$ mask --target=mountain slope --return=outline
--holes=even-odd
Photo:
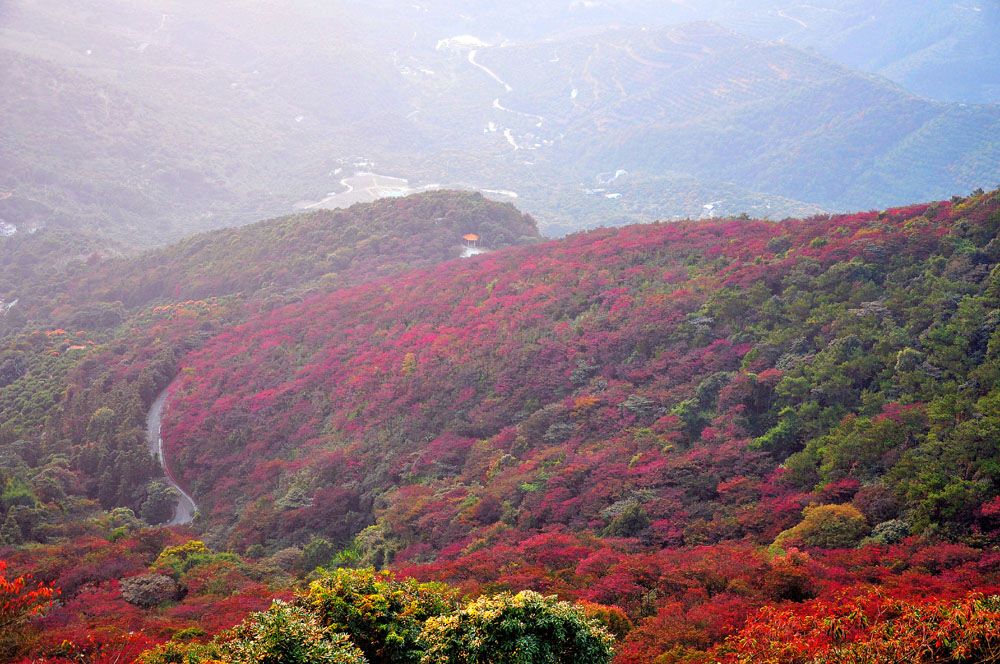
[[[479,193],[435,192],[402,199],[390,199],[337,212],[319,211],[261,223],[239,229],[198,235],[180,244],[130,258],[73,262],[51,274],[17,263],[2,272],[18,288],[14,305],[0,308],[0,319],[9,335],[0,338],[0,456],[12,482],[41,488],[27,493],[22,502],[0,502],[0,512],[19,524],[16,541],[47,541],[73,529],[95,511],[91,498],[105,508],[128,507],[153,522],[160,520],[143,509],[156,501],[159,471],[144,444],[145,413],[157,395],[176,376],[178,358],[199,347],[215,333],[258,312],[301,299],[310,292],[324,292],[462,255],[462,234],[476,231],[487,249],[538,240],[533,220],[510,206],[487,201]],[[45,230],[22,240],[63,240]],[[54,243],[53,251],[68,251],[74,244]]]
[[[45,224],[100,233],[134,248],[163,244],[195,232],[252,221],[287,212],[314,187],[329,187],[327,176],[337,158],[391,141],[401,117],[378,132],[365,132],[364,122],[379,123],[400,100],[396,91],[398,75],[382,57],[371,57],[367,42],[355,28],[360,18],[339,8],[303,7],[290,15],[272,10],[185,2],[100,3],[86,7],[55,2],[10,2],[0,8],[0,83],[6,92],[0,106],[5,170],[0,176],[0,191],[12,193],[16,199],[46,207]],[[19,226],[36,222],[14,215],[4,220]]]
[[[554,527],[663,545],[746,538],[765,543],[798,521],[802,505],[859,501],[869,528],[893,520],[906,532],[964,537],[980,525],[979,506],[997,495],[992,409],[996,383],[998,195],[994,193],[959,202],[779,223],[728,221],[663,224],[593,232],[534,247],[518,248],[356,287],[268,313],[221,334],[187,359],[164,423],[166,447],[202,506],[212,532],[231,546],[296,541],[316,531],[343,543],[374,522],[382,545],[405,559],[473,548]]]
[[[321,210],[269,220],[240,228],[200,234],[164,248],[132,256],[103,258],[101,250],[60,267],[57,263],[42,271],[21,270],[15,260],[0,276],[0,300],[17,301],[17,305],[0,318],[0,331],[45,325],[104,329],[115,325],[126,312],[151,304],[227,296],[281,297],[304,287],[328,289],[460,256],[464,233],[480,234],[482,246],[491,249],[540,239],[533,219],[508,205],[489,201],[474,192],[436,191],[400,199],[386,199],[337,211]],[[61,252],[66,234],[43,232],[17,239],[0,249],[13,259],[52,238]],[[109,314],[106,323],[98,323],[101,310]]]
[[[49,226],[113,238],[128,249],[163,244],[190,233],[282,214],[314,200],[340,206],[343,194],[374,197],[350,179],[370,172],[407,180],[401,191],[437,186],[478,189],[516,201],[554,235],[586,227],[662,219],[741,214],[773,218],[805,216],[827,209],[868,209],[996,185],[1000,172],[997,106],[936,103],[798,48],[838,33],[846,46],[871,41],[862,8],[853,4],[845,17],[763,1],[748,8],[725,2],[696,7],[648,2],[620,2],[524,9],[523,3],[493,8],[450,3],[411,4],[290,0],[249,9],[190,1],[77,4],[14,1],[0,9],[0,83],[8,93],[0,103],[3,170],[0,174],[0,234]],[[877,25],[893,32],[898,58],[916,57],[951,72],[949,56],[909,54],[922,30],[899,25],[910,13],[879,8]],[[963,63],[991,18],[982,12],[984,21],[941,37]],[[801,41],[776,41],[797,24],[782,13],[815,25]],[[750,38],[706,22],[662,27],[665,22],[728,18]],[[872,54],[875,71],[901,64]],[[953,9],[934,7],[927,22]]]
[[[793,4],[779,2],[733,3],[736,14],[727,21],[730,26],[749,35],[766,39],[780,39],[801,47],[813,48],[832,60],[884,76],[922,96],[934,99],[973,103],[997,103],[1000,99],[1000,48],[992,37],[1000,26],[1000,7],[990,2],[953,3],[938,0],[916,4],[898,0],[876,3],[857,1],[828,1]]]
[[[166,275],[144,284],[115,330],[39,330],[12,338],[0,351],[0,556],[10,559],[14,575],[30,572],[64,590],[51,614],[34,623],[24,646],[35,657],[99,658],[101,653],[134,653],[177,636],[168,651],[236,624],[247,612],[264,608],[318,566],[393,566],[402,576],[448,581],[470,596],[527,588],[583,602],[617,636],[616,663],[729,661],[755,649],[780,648],[788,638],[806,651],[844,645],[813,634],[814,618],[841,618],[852,606],[951,611],[953,598],[976,609],[979,594],[1000,592],[994,546],[1000,525],[996,460],[1000,193],[862,214],[772,222],[731,219],[607,229],[365,281],[406,250],[418,261],[454,254],[454,233],[480,219],[518,237],[530,230],[530,219],[471,194],[434,194],[364,206],[331,217],[307,215],[209,235],[151,255],[179,268],[192,287],[229,295],[202,300],[170,300]],[[152,522],[163,498],[139,428],[160,387],[176,379],[164,428],[171,467],[180,470],[204,512],[189,529],[146,528],[125,505]],[[336,241],[368,271],[289,281],[301,246],[324,263]],[[856,627],[854,649],[898,646],[878,623]],[[104,278],[119,275],[122,287],[140,261],[111,261],[90,267]],[[430,237],[430,256],[396,238]],[[262,274],[233,256],[252,255],[263,260]],[[747,643],[748,630],[764,630],[767,642]],[[375,255],[366,237],[394,249]]]
[[[448,0],[429,0],[409,9],[408,19],[419,27],[427,23],[451,34],[482,34],[487,40],[541,41],[567,35],[599,31],[608,27],[654,27],[698,21],[714,21],[757,39],[782,42],[817,51],[830,60],[885,77],[927,98],[973,103],[998,102],[1000,51],[993,38],[1000,24],[1000,8],[989,2],[956,3],[934,0],[917,4],[896,0],[874,3],[861,0],[821,0],[796,4],[777,0],[707,0],[665,3],[654,0],[609,0],[539,4],[515,1],[495,5]],[[377,0],[366,1],[381,11],[388,11],[393,5]]]

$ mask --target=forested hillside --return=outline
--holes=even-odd
[[[634,633],[637,651],[670,641],[655,625],[677,610],[660,588],[676,554],[759,558],[752,546],[771,545],[776,550],[901,547],[907,556],[959,556],[950,563],[900,563],[936,577],[964,559],[991,571],[978,549],[995,543],[996,528],[997,270],[998,198],[995,194],[888,211],[775,223],[735,220],[640,226],[587,233],[537,247],[514,249],[324,295],[261,316],[222,334],[185,360],[165,426],[168,450],[199,500],[208,533],[229,548],[278,547],[321,537],[343,551],[337,559],[404,567],[409,573],[467,583],[472,588],[528,585],[625,607],[633,618],[660,616]],[[792,555],[785,561],[803,575],[783,590],[732,591],[739,616],[769,597],[804,599],[846,580]],[[709,643],[727,628],[717,625],[684,646]],[[934,554],[921,553],[924,543],[940,540],[957,543]],[[968,575],[942,584],[957,590],[980,584]],[[871,572],[888,585],[908,582]]]
[[[380,512],[387,541],[415,556],[477,541],[477,535],[561,524],[575,530],[637,536],[662,544],[690,544],[742,537],[769,542],[811,502],[847,503],[858,491],[879,507],[863,518],[898,535],[936,533],[958,538],[981,522],[978,509],[996,492],[991,423],[995,365],[997,213],[995,195],[963,202],[778,223],[735,220],[654,225],[576,235],[566,241],[507,251],[358,286],[267,313],[220,335],[184,361],[167,422],[167,442],[185,477],[203,498],[211,522],[239,520],[233,547],[305,530],[341,539]],[[738,509],[717,486],[732,484],[768,509]],[[633,518],[625,527],[614,520],[623,509]]]
[[[0,664],[1000,664],[1000,39],[997,0],[697,0],[268,0],[0,0]]]
[[[0,255],[13,259],[0,268],[0,300],[18,301],[0,320],[0,332],[45,325],[105,329],[115,326],[127,314],[147,304],[236,295],[280,298],[305,286],[327,289],[457,257],[461,253],[463,234],[477,233],[484,248],[495,248],[539,239],[534,220],[509,205],[494,203],[473,192],[437,191],[401,199],[388,199],[343,210],[319,210],[256,223],[246,227],[199,234],[172,245],[135,256],[122,257],[73,241],[65,233],[43,232],[0,245]],[[68,253],[77,260],[58,261]]]
[[[102,302],[123,291],[122,323],[19,334],[4,355],[2,451],[5,458],[1,557],[63,593],[44,618],[23,618],[9,651],[75,659],[138,653],[169,640],[143,657],[150,663],[245,657],[276,633],[314,635],[348,662],[399,647],[391,662],[448,661],[449,648],[495,632],[478,617],[529,611],[534,620],[556,620],[579,633],[597,662],[613,636],[616,662],[801,661],[978,661],[995,654],[1000,530],[997,400],[1000,338],[1000,191],[883,211],[775,222],[733,218],[603,229],[538,244],[529,218],[470,194],[428,194],[204,236],[146,257],[152,265],[178,266],[127,288],[134,263],[117,259],[92,265],[64,291]],[[149,529],[169,502],[139,431],[149,402],[172,381],[163,431],[171,467],[201,508],[191,528]],[[467,230],[495,240],[498,249],[469,259],[450,260]],[[240,270],[239,255],[254,256],[261,271]],[[46,605],[46,585],[40,591],[17,606]],[[563,606],[522,589],[578,603]],[[393,568],[397,580],[364,569]]]
[[[174,246],[130,258],[103,258],[98,254],[41,272],[32,262],[4,266],[13,306],[0,309],[0,331],[8,332],[0,347],[0,448],[13,493],[3,508],[18,533],[11,542],[44,541],[64,534],[68,521],[83,517],[91,507],[84,498],[96,499],[104,508],[130,507],[138,514],[171,497],[158,492],[158,469],[149,458],[143,435],[145,412],[154,398],[177,374],[179,359],[219,331],[256,312],[298,300],[310,291],[325,291],[460,256],[464,233],[479,233],[484,249],[538,240],[534,221],[508,205],[493,203],[475,193],[435,192],[396,200],[386,200],[337,212],[321,211],[265,222],[236,230],[195,236]],[[53,242],[55,250],[69,244]]]

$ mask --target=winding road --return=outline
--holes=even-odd
[[[472,49],[468,55],[468,62],[477,68],[483,71],[498,83],[503,86],[508,93],[513,91],[513,89],[507,82],[502,79],[493,71],[487,67],[477,62],[475,59],[479,49]]]
[[[177,484],[164,458],[163,451],[163,442],[161,434],[162,415],[168,395],[168,388],[161,392],[153,403],[147,415],[146,426],[146,437],[149,450],[158,460],[164,472],[168,483],[178,494],[178,502],[173,516],[167,525],[184,525],[193,521],[197,506],[189,494]]]

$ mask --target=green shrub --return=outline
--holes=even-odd
[[[227,634],[228,640],[221,645],[222,659],[233,664],[363,664],[367,662],[360,649],[353,645],[347,635],[337,633],[320,625],[316,617],[303,608],[276,600],[267,611],[253,614]]]
[[[574,664],[578,663],[601,664],[611,661],[613,638],[597,621],[588,618],[580,607],[529,591],[524,591],[516,595],[504,594],[480,597],[458,612],[428,620],[422,636],[427,648],[421,664]]]
[[[868,531],[868,526],[864,515],[855,507],[849,504],[809,506],[803,510],[803,520],[795,526],[779,534],[774,543],[779,547],[798,546],[829,548],[846,548],[856,546]]]
[[[322,572],[319,578],[312,582],[300,601],[317,615],[322,624],[334,631],[348,634],[371,661],[386,663],[418,663],[424,651],[419,636],[426,620],[455,610],[458,604],[456,593],[445,585],[434,583],[420,583],[412,579],[398,580],[389,572],[377,572],[371,568],[359,570],[341,569],[330,572]]]

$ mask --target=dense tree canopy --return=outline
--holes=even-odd
[[[297,541],[316,532],[368,560],[419,561],[556,527],[655,545],[693,545],[746,538],[766,545],[801,520],[803,508],[820,505],[794,535],[816,526],[800,545],[852,546],[864,538],[923,534],[959,538],[992,528],[981,510],[1000,488],[993,431],[1000,344],[997,195],[962,200],[873,213],[773,222],[733,220],[652,225],[590,232],[554,243],[500,252],[331,293],[268,312],[223,332],[186,358],[164,429],[168,451],[202,502],[208,521],[227,530],[230,546]],[[832,515],[829,537],[817,522]]]
[[[338,235],[312,215],[264,224],[233,236],[215,234],[154,255],[192,275],[190,292],[147,282],[120,300],[93,275],[33,310],[80,326],[33,328],[24,318],[0,350],[0,549],[16,578],[28,573],[63,590],[58,603],[23,622],[17,648],[59,662],[133,659],[150,647],[150,662],[266,656],[288,646],[303,661],[444,661],[469,654],[505,611],[534,616],[509,639],[525,646],[503,656],[577,657],[555,645],[571,634],[596,658],[613,632],[618,663],[780,660],[785,652],[801,661],[871,660],[926,647],[947,662],[992,651],[986,632],[1000,588],[1000,470],[1000,354],[1000,201],[994,192],[895,210],[778,222],[729,219],[599,230],[544,244],[531,244],[522,215],[471,196],[435,194],[337,213],[357,236]],[[172,382],[163,429],[170,465],[203,512],[191,529],[150,528],[170,506],[143,433],[148,405]],[[529,245],[436,265],[468,220],[499,224]],[[324,261],[345,246],[351,264],[335,274],[296,267],[293,246],[315,223]],[[393,239],[396,219],[435,238],[428,253]],[[244,243],[268,256],[268,274],[232,267]],[[927,614],[942,643],[895,637]],[[74,274],[129,274],[137,265],[98,260]],[[95,302],[115,315],[73,316]],[[213,255],[217,267],[200,274],[195,264]]]
[[[462,606],[453,590],[442,584],[425,584],[397,580],[390,574],[361,569],[324,572],[291,604],[278,600],[266,611],[254,613],[233,629],[221,634],[208,645],[171,642],[144,654],[144,664],[166,664],[176,662],[209,664],[218,659],[236,664],[363,664],[367,662],[423,664],[473,662],[530,664],[592,662],[596,664],[610,661],[613,639],[598,622],[586,616],[581,608],[530,592],[482,597]]]

